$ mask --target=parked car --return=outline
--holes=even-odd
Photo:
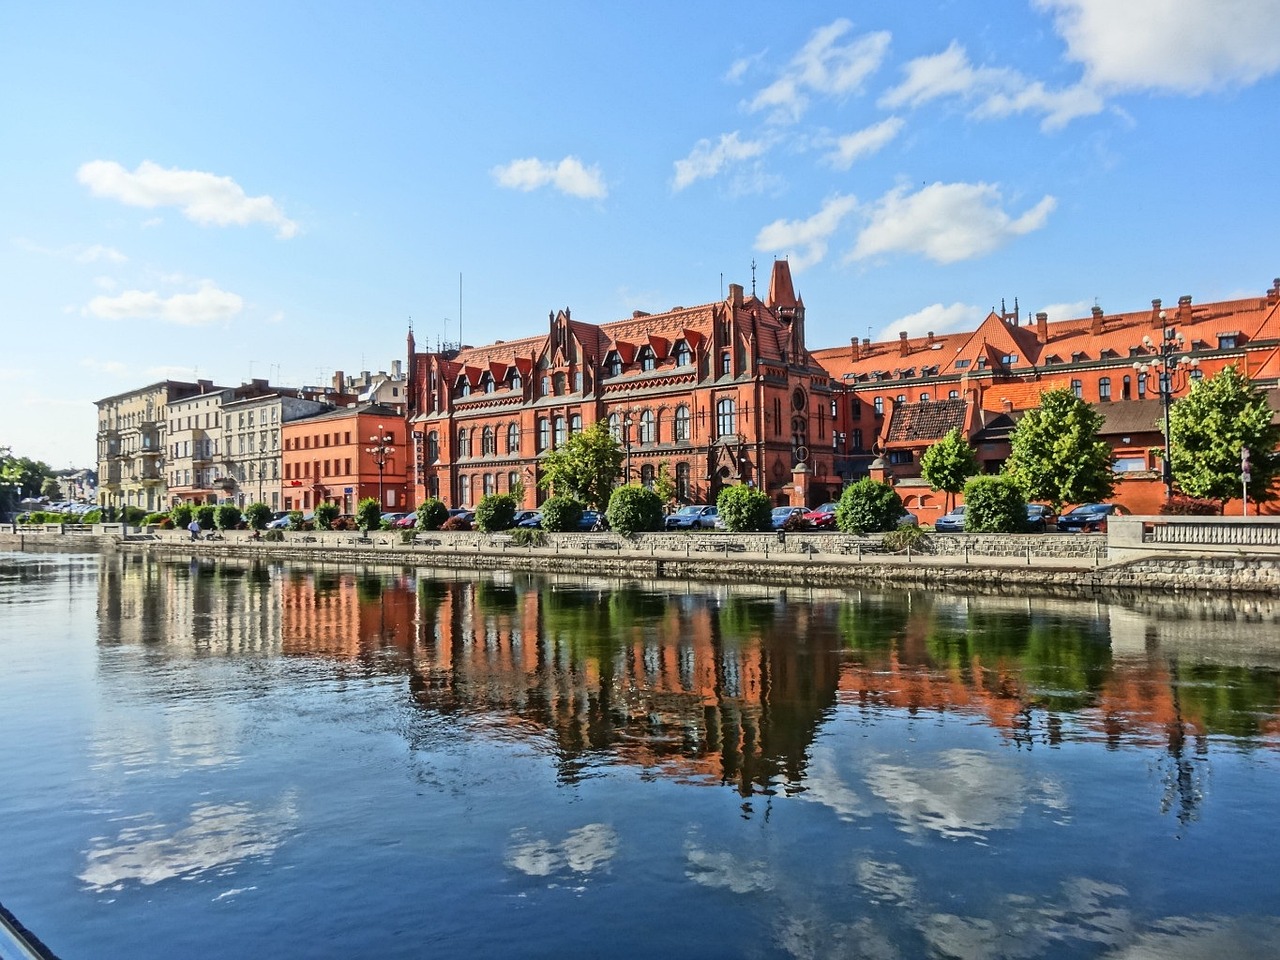
[[[897,527],[919,527],[919,521],[917,517],[908,511],[905,511],[898,519]]]
[[[835,529],[835,513],[837,506],[837,502],[827,502],[804,514],[804,521],[814,529]]]
[[[1047,505],[1031,503],[1027,505],[1026,528],[1028,532],[1034,532],[1045,533],[1055,521],[1052,511]]]
[[[526,509],[516,510],[513,519],[513,527],[521,527],[524,521],[533,518],[539,521],[541,516],[539,512],[535,510]]]
[[[289,527],[289,515],[287,511],[278,511],[273,514],[272,518],[266,525],[266,529],[281,529]]]
[[[1129,515],[1129,510],[1118,504],[1106,503],[1093,503],[1079,506],[1059,517],[1057,521],[1057,527],[1060,532],[1102,532],[1106,530],[1108,517],[1114,515]]]
[[[593,510],[584,510],[578,525],[578,530],[587,532],[607,529],[607,521],[601,513]]]
[[[533,529],[541,529],[542,515],[540,511],[531,511],[524,517],[516,522],[516,526],[520,528]]]
[[[771,525],[774,530],[781,530],[788,527],[789,522],[793,528],[797,522],[802,522],[806,512],[803,507],[787,506],[774,507],[771,513]]]
[[[688,529],[715,529],[718,510],[715,505],[694,505],[683,506],[677,511],[665,518],[664,527],[669,530]]]
[[[965,531],[965,505],[960,505],[955,507],[936,521],[934,526],[937,533],[960,533]]]
[[[412,529],[416,528],[417,522],[417,511],[404,514],[400,519],[393,522],[392,526],[397,529]]]
[[[392,512],[384,512],[381,516],[381,521],[391,526],[395,526],[398,522],[406,517],[414,516],[414,514],[401,511],[394,511]]]

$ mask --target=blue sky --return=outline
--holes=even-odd
[[[94,462],[95,400],[170,376],[236,384],[257,375],[288,385],[326,382],[335,370],[390,369],[412,320],[420,346],[459,337],[476,344],[537,334],[561,307],[592,323],[718,299],[731,282],[766,290],[771,260],[787,256],[807,309],[810,347],[972,325],[1002,300],[1058,317],[1135,309],[1190,293],[1198,301],[1262,293],[1280,270],[1274,237],[1280,198],[1275,170],[1280,98],[1280,0],[1020,0],[942,3],[432,3],[6,4],[0,7],[0,243],[4,355],[0,357],[0,444],[60,467]]]

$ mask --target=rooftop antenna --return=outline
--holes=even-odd
[[[462,272],[459,272],[459,312],[458,322],[459,328],[459,339],[458,346],[460,350],[463,345],[463,335],[462,331],[463,315],[463,277]]]
[[[750,265],[752,276],[752,293],[753,299],[756,295],[756,269],[757,265],[755,259],[753,258]]]

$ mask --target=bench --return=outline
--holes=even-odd
[[[514,543],[514,538],[509,535],[498,534],[490,536],[489,541],[491,545],[496,546],[505,547]]]
[[[696,550],[700,552],[722,552],[727,554],[729,552],[746,552],[746,546],[740,542],[732,541],[727,541],[723,543],[701,543],[696,546]]]
[[[373,544],[373,539],[367,536],[358,536],[360,537],[348,538],[347,542],[354,544]]]
[[[620,550],[623,544],[615,540],[609,540],[593,541],[589,540],[586,544],[588,549],[599,549]]]
[[[428,537],[421,535],[414,535],[412,542],[414,546],[439,546],[441,542],[439,538],[432,537]]]
[[[300,542],[305,543],[314,543],[318,542],[319,538],[315,536],[311,535],[307,535],[300,538]]]

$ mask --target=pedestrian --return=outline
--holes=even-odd
[[[187,528],[191,535],[191,540],[201,540],[200,533],[201,527],[199,521],[193,518]]]

